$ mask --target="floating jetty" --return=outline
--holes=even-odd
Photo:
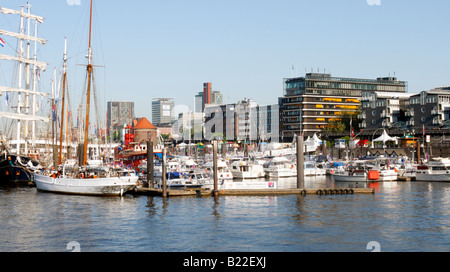
[[[374,194],[375,190],[372,188],[322,188],[320,189],[240,189],[218,190],[217,195],[221,196],[238,195],[244,196],[269,195],[333,195],[356,194]],[[197,188],[198,189],[188,189],[166,190],[167,197],[182,196],[213,196],[213,190]],[[159,196],[163,196],[163,190],[139,186],[132,192],[138,195]]]

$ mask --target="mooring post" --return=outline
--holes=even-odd
[[[218,175],[217,158],[218,144],[216,140],[215,140],[212,142],[213,146],[213,170],[214,186],[213,195],[216,196],[218,195]]]
[[[148,187],[151,188],[153,187],[154,183],[154,162],[153,157],[154,159],[153,146],[153,142],[151,141],[147,141],[147,177]]]
[[[300,134],[297,138],[296,149],[297,147],[297,189],[304,189],[304,165],[303,140],[303,136],[301,135]]]
[[[167,196],[167,192],[166,175],[166,152],[165,148],[162,148],[162,196],[165,197]]]

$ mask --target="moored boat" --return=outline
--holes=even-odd
[[[270,177],[292,177],[297,175],[296,167],[294,163],[293,163],[285,157],[274,157],[269,161],[264,164],[265,176]]]
[[[55,193],[72,194],[83,195],[106,196],[120,196],[136,187],[137,183],[138,177],[134,172],[118,170],[118,171],[107,173],[99,170],[95,171],[89,171],[85,170],[73,176],[64,174],[60,175],[56,173],[44,174],[34,174],[34,179],[38,190]],[[95,175],[100,173],[100,176]]]
[[[417,166],[416,175],[415,174],[416,181],[435,181],[450,182],[450,158],[438,158],[434,158],[424,165]]]

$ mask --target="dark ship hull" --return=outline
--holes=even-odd
[[[34,178],[33,172],[27,168],[27,164],[32,160],[26,157],[13,155],[8,155],[8,156],[0,158],[0,186],[29,186],[33,184]]]

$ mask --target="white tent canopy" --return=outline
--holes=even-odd
[[[373,140],[372,142],[383,142],[383,144],[388,141],[395,141],[393,142],[397,143],[397,137],[392,137],[388,135],[385,129],[384,128],[382,135],[379,137]]]

